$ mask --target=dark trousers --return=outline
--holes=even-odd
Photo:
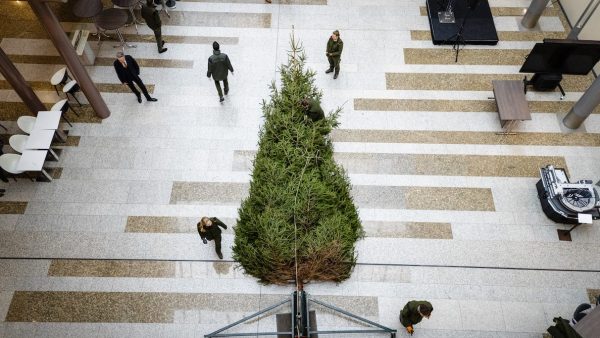
[[[333,70],[335,69],[335,73],[333,74],[339,74],[340,68],[340,58],[334,58],[330,56],[328,56],[329,66],[330,64],[330,69]]]
[[[140,97],[140,93],[137,89],[133,84],[134,81],[135,82],[142,92],[146,98],[146,99],[150,99],[151,97],[148,92],[145,85],[144,84],[141,79],[137,76],[133,77],[133,82],[128,82],[127,83],[127,84],[133,93],[138,97]]]
[[[221,250],[221,235],[218,235],[218,236],[214,238],[215,246],[215,250],[218,255],[222,255]]]
[[[215,84],[219,97],[223,97],[223,93],[221,88],[220,81],[214,80]],[[229,90],[227,78],[226,77],[223,81],[225,94],[227,94]]]
[[[155,38],[157,45],[158,51],[160,51],[162,49],[163,45],[162,35],[161,31],[161,27],[158,28],[153,30],[155,37]]]

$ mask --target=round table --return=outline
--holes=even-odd
[[[130,47],[137,47],[134,45],[127,44],[121,33],[119,29],[124,26],[125,26],[128,20],[128,15],[127,11],[123,9],[113,8],[109,8],[102,11],[96,18],[96,25],[100,28],[104,30],[115,30],[119,39],[121,43],[119,46],[115,46],[115,48],[120,47],[124,48],[125,46]]]
[[[116,6],[126,8],[130,11],[132,18],[132,22],[135,26],[137,33],[137,24],[144,24],[144,22],[138,20],[135,15],[134,10],[135,6],[139,4],[139,0],[112,0],[112,3]]]
[[[73,14],[78,17],[83,18],[88,18],[93,17],[99,14],[103,10],[103,5],[101,0],[78,0],[73,7]]]

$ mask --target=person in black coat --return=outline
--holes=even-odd
[[[213,55],[210,56],[208,60],[208,66],[207,77],[210,78],[212,74],[218,94],[220,98],[220,102],[224,101],[223,93],[220,85],[220,81],[223,81],[224,87],[224,94],[227,95],[229,91],[228,83],[227,79],[228,71],[235,72],[228,57],[226,53],[221,53],[219,44],[215,41],[213,44]]]
[[[222,232],[220,228],[227,229],[227,225],[226,225],[216,217],[202,217],[201,221],[197,224],[197,228],[200,236],[204,244],[207,244],[207,241],[214,240],[215,242],[215,250],[219,258],[223,260],[223,256],[221,250],[221,234]]]
[[[146,4],[142,6],[141,10],[141,14],[145,21],[148,27],[154,31],[155,37],[159,53],[167,52],[167,48],[164,48],[165,41],[162,38],[161,29],[162,23],[159,14],[154,5],[153,0],[147,0]]]
[[[117,52],[117,60],[115,60],[113,64],[116,71],[118,77],[122,84],[126,84],[137,97],[139,103],[142,102],[140,93],[137,89],[133,84],[135,82],[142,92],[147,100],[153,102],[158,100],[150,96],[144,84],[139,76],[140,72],[139,66],[133,57],[129,55],[126,55],[122,52]]]

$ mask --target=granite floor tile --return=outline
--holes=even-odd
[[[249,13],[227,12],[202,12],[180,11],[172,11],[169,20],[169,25],[176,26],[191,26],[214,27],[256,28],[271,28],[271,13]]]
[[[522,65],[525,60],[526,56],[530,53],[530,49],[503,49],[501,52],[497,49],[478,49],[470,48],[461,50],[459,55],[458,62],[455,62],[455,52],[450,48],[404,48],[404,64],[448,64],[471,65]],[[497,57],[500,53],[503,57]]]
[[[441,131],[430,131],[424,130],[420,131],[404,130],[366,130],[344,129],[337,129],[332,131],[331,136],[334,142],[388,143],[410,143],[433,144],[474,144],[497,145],[532,145],[555,146],[573,146],[596,147],[600,146],[600,134],[588,133],[547,133],[521,132],[516,135],[510,135],[510,137],[493,132]]]
[[[23,102],[0,102],[0,121],[16,121],[21,116],[33,116],[33,114]],[[98,118],[89,104],[85,104],[81,107],[75,103],[72,107],[79,113],[79,116],[70,111],[66,113],[68,118],[71,123],[101,123],[102,119]],[[45,104],[49,110],[53,104]]]
[[[94,83],[100,92],[113,93],[130,93],[131,91],[128,87],[121,84],[99,83]],[[54,91],[54,87],[49,82],[39,81],[27,81],[33,90],[48,91]],[[0,80],[0,89],[13,89],[8,82],[4,80]],[[151,84],[145,83],[147,89],[150,94],[154,93],[155,85]]]
[[[565,158],[557,156],[519,156],[463,155],[425,154],[348,153],[334,153],[335,161],[342,166],[351,174],[417,175],[456,176],[487,176],[510,177],[539,177],[539,169],[551,162],[560,168],[567,168]],[[251,160],[254,156],[253,151],[235,151],[234,170],[245,171],[252,171]]]
[[[411,238],[447,239],[452,239],[452,229],[450,223],[437,223],[415,222],[380,222],[371,221],[367,222],[363,222],[363,228],[366,233],[366,236],[373,237]]]
[[[431,100],[411,99],[384,99],[354,98],[354,109],[368,111],[431,111],[454,112],[497,112],[497,107],[494,100],[441,100],[435,99]],[[575,102],[561,101],[528,101],[529,108],[532,113],[568,113],[573,106]],[[600,107],[593,110],[594,114],[600,113]]]
[[[600,289],[587,289],[587,291],[590,303],[592,304],[596,304],[596,300],[600,297]]]
[[[250,312],[259,310],[259,303],[270,304],[284,299],[290,296],[266,295],[254,295],[250,294],[240,297],[236,294],[169,293],[159,292],[146,293],[134,292],[90,292],[16,291],[14,295],[6,317],[6,322],[65,322],[98,323],[175,323],[177,311],[193,310],[200,311],[209,311],[213,313],[226,312]],[[329,296],[318,296],[320,300],[340,306],[347,307],[351,304],[356,311],[360,311],[366,315],[377,315],[377,298],[373,297]]]
[[[499,7],[491,6],[490,9],[493,17],[502,16],[523,16],[527,9],[526,7]],[[542,16],[558,16],[560,12],[560,9],[555,7],[548,7],[543,11]],[[421,6],[419,9],[421,16],[427,16],[427,7]]]
[[[159,261],[115,260],[117,261],[101,260],[56,260],[52,260],[48,272],[48,276],[55,277],[135,277],[170,278],[175,277],[175,262]]]
[[[28,202],[12,201],[0,201],[0,214],[24,214],[28,204]]]
[[[492,91],[492,80],[523,80],[524,74],[478,74],[444,73],[386,73],[386,88],[389,90],[453,90],[476,91]],[[593,81],[593,76],[573,76],[565,75],[561,84],[568,91],[579,91],[584,92],[589,88]]]
[[[544,39],[564,39],[568,33],[564,32],[550,32],[528,31],[498,31],[497,33],[500,41],[534,41],[538,42]],[[431,34],[429,30],[410,30],[411,40],[420,41],[431,41]],[[459,57],[460,60],[460,54]]]

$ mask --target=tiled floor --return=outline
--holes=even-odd
[[[269,84],[278,78],[278,65],[285,62],[291,31],[305,44],[309,67],[317,71],[316,83],[323,91],[323,106],[328,112],[342,105],[341,127],[332,134],[338,162],[346,167],[367,236],[357,246],[359,263],[350,279],[340,285],[312,283],[305,287],[314,296],[399,330],[398,312],[408,299],[428,299],[435,308],[431,319],[418,325],[415,337],[540,338],[555,316],[570,317],[576,306],[600,292],[600,223],[574,230],[572,242],[559,242],[556,230],[566,228],[547,219],[541,210],[535,188],[538,167],[551,164],[567,168],[573,179],[600,179],[600,111],[594,112],[578,132],[568,132],[559,122],[593,78],[572,76],[565,79],[566,101],[558,101],[559,93],[528,92],[533,119],[518,125],[519,135],[502,137],[489,82],[493,79],[519,79],[518,68],[533,44],[543,38],[565,37],[566,22],[557,7],[549,8],[540,21],[541,30],[523,33],[516,24],[528,0],[490,0],[500,38],[499,46],[466,46],[456,64],[450,46],[432,46],[422,0],[274,0],[270,6],[261,0],[180,0],[169,18],[163,15],[163,34],[169,52],[157,54],[151,31],[146,26],[124,28],[124,35],[138,46],[127,50],[142,65],[141,76],[159,102],[138,104],[134,96],[119,84],[111,64],[116,51],[111,40],[94,46],[98,59],[89,69],[113,115],[100,122],[86,104],[70,133],[59,162],[48,163],[58,171],[52,183],[34,183],[25,179],[0,186],[8,191],[0,200],[0,337],[199,337],[288,296],[293,286],[262,286],[231,262],[232,228],[223,232],[224,260],[219,262],[211,244],[203,246],[195,230],[199,217],[211,214],[234,226],[240,199],[246,195],[261,119],[260,103],[269,96]],[[46,105],[59,100],[47,79],[62,66],[59,56],[23,1],[0,1],[0,44]],[[213,83],[204,76],[213,41],[217,39],[237,70],[229,81],[232,90],[224,103],[220,105]],[[29,113],[6,81],[0,79],[0,121],[17,134],[16,117]],[[338,28],[345,43],[341,76],[335,81],[323,73],[328,64],[323,54],[327,37]],[[357,327],[355,323],[322,312],[318,317],[319,328]],[[68,5],[53,4],[67,32],[88,23],[74,23]],[[270,316],[245,325],[245,331],[274,330],[274,319]]]

